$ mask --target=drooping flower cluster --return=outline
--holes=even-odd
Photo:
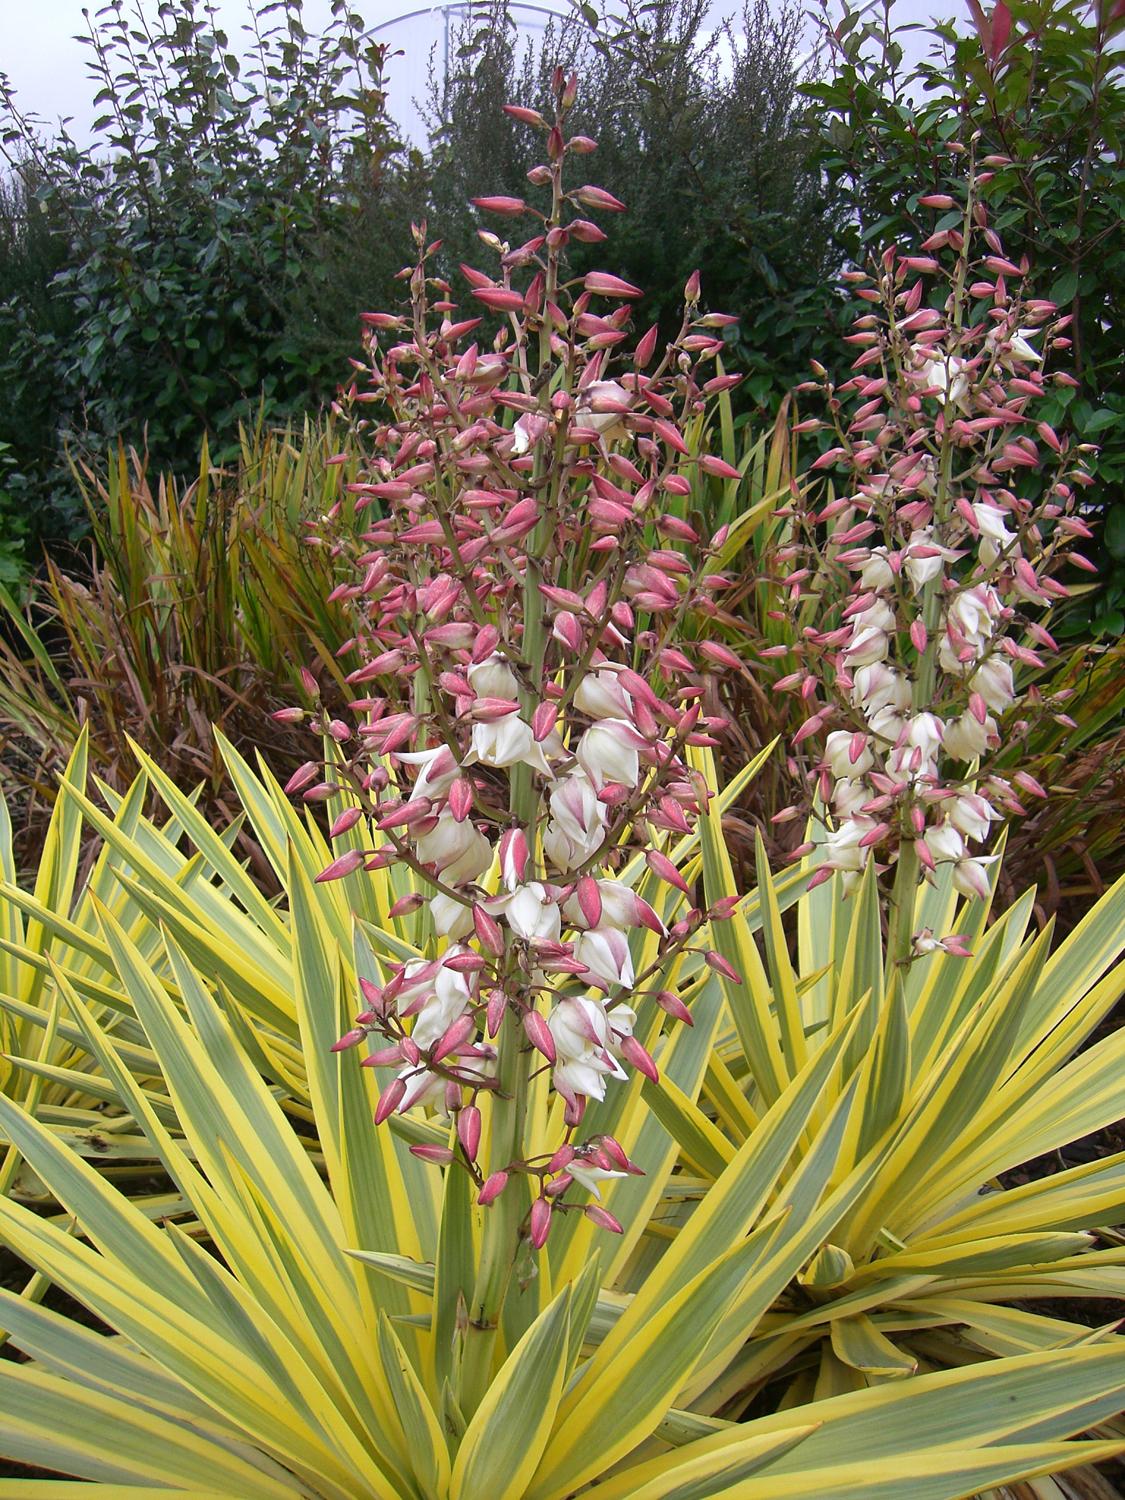
[[[912,872],[951,865],[953,886],[965,896],[987,896],[992,855],[985,853],[994,823],[1022,810],[1020,795],[1043,796],[1043,790],[1026,772],[1003,778],[990,765],[1015,712],[1031,706],[1017,684],[1017,669],[1040,666],[1056,644],[1038,616],[1068,592],[1054,575],[1062,563],[1091,568],[1071,543],[1090,534],[1076,503],[1088,479],[1081,450],[1058,436],[1041,414],[1051,393],[1076,382],[1063,371],[1047,372],[1053,354],[1070,346],[1057,307],[1019,292],[1029,267],[1006,259],[977,191],[993,158],[979,172],[971,160],[964,200],[934,193],[919,200],[945,216],[918,252],[888,248],[873,274],[851,273],[855,294],[869,306],[847,341],[858,351],[849,380],[834,387],[821,366],[807,387],[822,392],[836,440],[813,467],[834,472],[840,484],[817,509],[794,507],[795,538],[780,557],[798,581],[842,579],[845,591],[839,614],[795,643],[800,665],[777,685],[804,694],[813,711],[797,736],[821,747],[810,774],[831,817],[825,878],[835,869],[852,886],[871,859]],[[914,952],[924,951],[932,934],[915,934]],[[812,419],[801,430],[825,427]]]
[[[387,966],[384,983],[363,982],[364,1007],[340,1048],[373,1042],[364,1064],[385,1069],[375,1121],[424,1105],[451,1115],[456,1127],[449,1146],[417,1144],[416,1154],[469,1169],[487,1205],[518,1175],[535,1183],[523,1232],[539,1247],[568,1188],[636,1170],[620,1146],[603,1133],[581,1138],[584,1109],[632,1071],[657,1079],[653,1052],[665,1017],[691,1022],[686,1006],[663,980],[708,919],[728,916],[732,903],[701,913],[668,851],[706,809],[711,790],[689,763],[688,746],[713,744],[719,722],[703,712],[709,674],[740,667],[726,647],[680,639],[684,616],[709,613],[728,582],[712,561],[723,535],[705,541],[689,507],[704,477],[739,478],[723,460],[693,451],[685,435],[713,395],[734,382],[714,367],[726,318],[698,313],[699,279],[689,281],[681,332],[661,349],[653,327],[615,370],[613,351],[628,338],[637,289],[606,272],[567,279],[566,245],[605,239],[585,211],[617,212],[623,205],[596,185],[565,189],[562,170],[595,143],[563,133],[576,85],[555,75],[555,120],[512,105],[507,112],[543,134],[547,160],[528,175],[550,198],[543,210],[510,196],[476,200],[485,213],[533,219],[534,233],[517,247],[481,233],[498,262],[491,274],[462,266],[470,304],[460,308],[420,227],[407,314],[367,314],[369,356],[344,400],[370,461],[350,492],[371,519],[357,549],[329,518],[316,540],[335,549],[345,575],[335,594],[354,608],[354,722],[325,722],[340,758],[327,772],[310,760],[288,787],[311,801],[347,784],[362,804],[340,815],[331,832],[342,839],[367,815],[382,840],[369,848],[348,847],[320,876],[329,880],[398,863],[415,872],[415,888],[392,908],[392,917],[427,909],[433,955]],[[501,1113],[522,1107],[533,1058],[563,1099],[566,1137],[547,1157],[503,1156]],[[479,1165],[482,1095],[493,1110],[490,1159]],[[482,314],[500,315],[499,332],[482,346]],[[618,1226],[602,1207],[584,1210],[611,1229]],[[712,968],[730,972],[720,955],[699,949]]]

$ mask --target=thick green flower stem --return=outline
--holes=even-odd
[[[519,1247],[520,1234],[530,1205],[526,1177],[514,1174],[505,1190],[485,1212],[481,1257],[470,1303],[461,1372],[460,1405],[466,1417],[471,1417],[491,1383],[497,1333]],[[499,1035],[499,1091],[492,1097],[491,1134],[488,1157],[489,1171],[501,1170],[523,1155],[523,1128],[526,1114],[530,1059],[523,1031],[515,1012],[508,1010]]]
[[[470,1306],[462,1370],[460,1404],[467,1418],[477,1408],[490,1383],[498,1327],[510,1284],[529,1205],[528,1178],[517,1174],[485,1213],[482,1252]],[[492,1096],[491,1126],[486,1176],[505,1169],[525,1156],[524,1133],[532,1055],[517,1013],[509,1007],[498,1037],[498,1089]],[[547,523],[541,522],[530,541],[523,593],[523,654],[537,682],[542,674],[545,637],[538,567],[533,562],[546,544]],[[540,798],[526,764],[511,768],[510,807],[514,821],[526,829],[534,849]],[[524,705],[525,714],[534,708],[530,693]]]
[[[514,1173],[498,1199],[484,1211],[482,1250],[471,1301],[461,1372],[459,1401],[466,1418],[477,1409],[492,1379],[498,1329],[510,1288],[530,1205],[529,1180],[524,1174]],[[537,450],[531,491],[541,498],[541,517],[525,546],[521,652],[531,683],[521,691],[525,718],[537,707],[547,645],[540,566],[551,539],[563,461],[562,448],[542,443]],[[498,1090],[493,1094],[486,1175],[505,1170],[526,1156],[525,1130],[528,1095],[533,1058],[517,1011],[511,1006],[505,1015],[498,1039]],[[517,764],[510,771],[510,811],[514,823],[525,829],[534,856],[539,815],[539,793],[527,764]],[[552,361],[549,329],[544,319],[538,343],[536,379],[540,409],[549,418],[551,393],[548,375]],[[552,204],[545,228],[560,224],[563,207],[562,156],[552,163]],[[545,286],[548,303],[558,295],[559,251],[552,247],[547,254]]]

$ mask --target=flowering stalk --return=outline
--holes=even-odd
[[[333,880],[399,862],[417,882],[391,916],[426,910],[433,940],[421,956],[363,984],[363,1008],[337,1047],[370,1046],[362,1064],[398,1069],[380,1096],[375,1120],[420,1107],[450,1119],[449,1143],[411,1148],[448,1171],[467,1171],[488,1214],[475,1286],[468,1288],[457,1400],[470,1414],[487,1386],[500,1317],[518,1259],[543,1247],[559,1214],[582,1212],[612,1233],[622,1228],[599,1199],[599,1182],[641,1170],[611,1136],[583,1129],[586,1106],[635,1073],[658,1080],[658,1063],[638,1038],[691,1016],[666,979],[686,951],[723,963],[699,942],[707,923],[730,915],[729,901],[702,912],[666,851],[705,811],[712,792],[686,762],[686,746],[717,744],[712,677],[741,665],[723,646],[682,641],[678,626],[688,611],[709,610],[729,582],[713,561],[722,543],[676,513],[697,471],[738,478],[720,458],[691,451],[683,431],[733,379],[713,371],[727,317],[699,314],[699,278],[690,278],[680,333],[660,351],[655,327],[625,352],[639,290],[606,271],[568,277],[566,246],[606,238],[587,213],[616,213],[623,205],[594,184],[568,188],[564,175],[595,143],[566,133],[577,83],[556,72],[553,119],[513,105],[508,110],[543,136],[546,160],[528,174],[533,187],[550,190],[547,207],[505,195],[476,200],[483,213],[533,220],[532,236],[516,246],[481,231],[497,262],[491,272],[462,266],[473,310],[459,308],[420,226],[409,281],[410,314],[368,313],[368,358],[342,402],[369,457],[352,493],[378,513],[356,543],[328,517],[316,539],[333,550],[343,575],[334,595],[354,609],[353,721],[314,722],[344,757],[327,773],[311,760],[289,787],[311,802],[345,782],[361,804],[331,830],[350,839],[365,814],[381,841],[340,855],[319,877]],[[529,1113],[532,1074],[545,1070],[561,1103],[561,1135]],[[503,320],[490,346],[480,344],[480,308]]]
[[[986,897],[992,825],[1023,811],[1021,795],[1045,795],[1024,772],[1004,779],[990,765],[1015,714],[1036,706],[1015,684],[1019,665],[1039,666],[1056,644],[1035,613],[1067,595],[1055,574],[1063,563],[1091,568],[1072,543],[1090,534],[1076,507],[1081,487],[1089,483],[1083,455],[1037,416],[1051,384],[1074,385],[1069,373],[1043,371],[1048,354],[1068,348],[1067,319],[1048,301],[1024,297],[1019,289],[1028,267],[1007,260],[978,192],[996,158],[978,167],[970,150],[963,200],[935,192],[919,200],[947,216],[917,252],[890,246],[871,275],[855,271],[847,277],[867,307],[847,341],[858,350],[849,379],[836,388],[820,365],[808,386],[822,392],[836,441],[813,466],[841,474],[840,491],[818,509],[793,510],[804,540],[786,555],[800,578],[833,576],[846,582],[842,608],[822,629],[808,629],[796,648],[803,664],[778,686],[802,693],[812,710],[799,735],[822,747],[809,773],[834,821],[826,839],[829,859],[815,880],[840,872],[850,887],[870,861],[895,870],[888,951],[899,964],[943,941],[957,951],[960,940],[911,930],[918,879],[950,865],[955,889],[964,896]]]

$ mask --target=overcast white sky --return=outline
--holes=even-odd
[[[91,101],[94,90],[85,73],[86,51],[73,37],[83,29],[83,6],[95,11],[101,0],[0,0],[0,69],[9,76],[22,107],[37,114],[53,126],[63,116],[73,117],[72,133],[84,140],[95,112]],[[442,39],[442,22],[438,16],[423,16],[388,27],[383,36],[406,55],[393,64],[391,74],[391,111],[396,120],[414,136],[419,128],[411,106],[412,98],[424,92],[427,63],[431,47]],[[434,0],[352,0],[356,8],[373,28],[431,4]],[[931,15],[965,12],[964,0],[894,0],[899,23],[925,20]],[[219,0],[218,12],[235,48],[246,13],[246,0]],[[328,18],[331,0],[305,0],[305,26],[311,33]],[[741,8],[741,0],[714,0],[717,19]],[[535,0],[536,4],[564,11],[567,0]],[[154,12],[158,0],[142,0]]]

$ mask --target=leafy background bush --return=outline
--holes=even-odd
[[[93,147],[45,137],[5,83],[0,94],[11,181],[0,209],[0,373],[10,394],[0,439],[8,444],[6,490],[27,502],[33,543],[82,529],[70,460],[120,437],[189,478],[203,430],[219,458],[235,450],[239,420],[280,420],[324,404],[347,374],[360,310],[390,303],[410,216],[429,217],[453,267],[475,241],[476,222],[468,201],[487,180],[518,192],[531,148],[498,108],[513,97],[541,97],[550,68],[559,57],[583,72],[580,126],[600,142],[595,179],[628,201],[618,270],[654,292],[646,306],[668,322],[691,270],[702,267],[709,302],[744,319],[731,355],[748,373],[749,404],[772,411],[828,334],[838,301],[831,287],[837,228],[819,169],[809,165],[812,123],[799,96],[801,17],[789,4],[774,12],[757,0],[735,26],[708,38],[704,0],[630,4],[614,19],[580,18],[548,31],[540,51],[516,57],[506,7],[499,3],[460,37],[458,66],[430,88],[427,152],[403,149],[387,112],[382,76],[386,50],[365,40],[363,19],[338,0],[324,35],[312,37],[303,28],[301,0],[247,6],[259,40],[241,60],[200,0],[166,0],[141,24],[116,0],[89,23],[88,48],[99,109]],[[597,261],[594,247],[573,260],[579,272]]]
[[[575,126],[599,143],[590,167],[595,181],[626,202],[629,211],[614,228],[614,260],[619,273],[648,291],[643,310],[670,329],[678,321],[682,287],[694,269],[701,268],[708,305],[739,315],[741,326],[732,337],[732,357],[746,374],[747,405],[771,411],[807,370],[809,357],[833,340],[840,304],[832,283],[843,220],[812,156],[815,126],[796,89],[806,72],[807,28],[799,6],[751,0],[733,20],[709,32],[707,0],[629,0],[600,20],[588,5],[577,19],[548,30],[540,50],[517,53],[503,2],[461,35],[459,64],[446,79],[432,77],[428,107],[430,199],[452,266],[465,257],[475,239],[476,218],[467,205],[483,181],[502,181],[514,192],[537,159],[526,130],[500,112],[515,97],[545,103],[551,66],[559,61],[581,78]],[[571,253],[576,272],[600,265],[598,247],[579,246]]]
[[[114,0],[87,23],[90,73],[96,89],[95,145],[82,148],[65,133],[45,141],[5,83],[1,94],[12,179],[0,209],[0,377],[11,397],[0,423],[0,440],[10,444],[7,491],[36,506],[35,531],[50,538],[80,514],[67,456],[121,437],[149,449],[155,464],[191,474],[203,431],[221,457],[237,451],[238,423],[258,409],[272,422],[320,404],[338,382],[367,290],[395,269],[406,215],[396,195],[410,182],[409,162],[387,171],[398,149],[381,85],[384,49],[365,40],[361,18],[335,0],[331,22],[319,37],[304,31],[300,0],[250,6],[254,43],[240,58],[204,3],[173,0],[137,12]]]

